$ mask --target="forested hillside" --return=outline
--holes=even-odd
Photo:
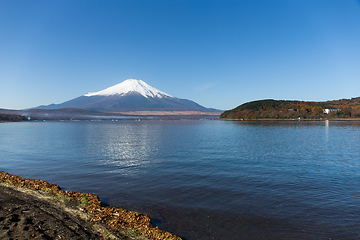
[[[27,117],[14,114],[0,114],[0,122],[17,121],[27,121],[28,119]]]
[[[248,102],[237,107],[231,110],[226,111],[220,115],[220,119],[242,119],[246,120],[257,119],[315,119],[325,118],[329,119],[336,118],[360,118],[360,97],[356,98],[336,100],[323,102],[292,101],[284,100],[275,100],[271,99]]]

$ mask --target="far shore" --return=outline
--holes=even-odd
[[[216,116],[221,114],[221,112],[219,111],[206,112],[202,111],[129,111],[127,112],[116,112],[117,114],[121,113],[120,114],[132,116],[174,116],[193,115],[207,115]]]
[[[233,119],[221,118],[218,120],[227,121],[360,121],[360,118],[340,118],[322,119],[274,119],[270,118],[258,119]]]
[[[338,118],[318,119],[275,119],[271,118],[257,119],[234,119],[221,118],[217,119],[213,119],[211,120],[231,121],[360,121],[360,118]],[[69,120],[54,120],[51,119],[47,120],[39,120],[19,121],[0,121],[0,123],[9,123],[28,122],[37,122],[48,121],[52,122],[65,121],[90,121],[89,119],[83,120],[75,120],[77,119]],[[104,121],[112,121],[109,119],[104,119]],[[213,114],[214,117],[217,114]],[[140,114],[137,116],[141,116]],[[142,116],[146,116],[148,115],[144,115]],[[170,116],[172,115],[167,115]],[[180,115],[175,115],[178,116]]]

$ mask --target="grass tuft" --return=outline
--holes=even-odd
[[[55,194],[55,196],[59,197],[69,202],[73,199],[72,198],[64,195],[62,194]]]
[[[142,233],[139,231],[135,229],[129,229],[129,231],[133,237],[138,237],[142,236]]]
[[[85,206],[89,205],[89,199],[88,199],[84,197],[81,197],[77,200]]]

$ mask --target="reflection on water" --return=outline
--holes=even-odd
[[[115,126],[112,128],[106,128],[101,133],[101,145],[95,145],[98,147],[97,152],[103,154],[103,159],[99,160],[99,164],[109,165],[107,172],[126,174],[137,174],[138,172],[136,167],[141,166],[143,167],[150,163],[149,158],[150,152],[156,151],[156,145],[157,140],[155,139],[156,135],[152,134],[150,125],[138,124],[125,124]]]
[[[0,124],[0,165],[3,170],[29,178],[39,178],[58,184],[66,189],[96,193],[107,203],[149,214],[160,228],[173,232],[187,239],[358,239],[360,234],[360,198],[359,194],[360,180],[360,122],[336,122],[330,121],[298,122],[271,122],[185,121],[121,121],[113,122],[18,123]]]
[[[325,134],[326,142],[330,141],[329,140],[329,120],[325,120]]]

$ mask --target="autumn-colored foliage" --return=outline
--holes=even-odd
[[[149,239],[156,240],[168,239],[181,240],[181,238],[167,232],[161,230],[157,227],[152,227],[151,220],[147,215],[119,208],[103,207],[100,200],[94,193],[83,193],[63,190],[57,185],[49,183],[43,180],[31,179],[23,178],[19,176],[10,174],[6,172],[0,172],[0,183],[4,182],[8,184],[35,190],[45,191],[56,196],[61,196],[68,201],[76,202],[86,198],[86,206],[83,207],[83,211],[87,212],[90,218],[89,222],[97,222],[106,224],[115,230],[121,227],[125,227],[136,231]]]
[[[269,99],[249,102],[241,105],[231,110],[226,111],[220,115],[220,119],[242,119],[246,120],[259,119],[309,119],[332,118],[360,118],[360,97],[357,98],[336,100],[323,102],[290,101],[284,100],[277,100]],[[326,108],[329,109],[328,113],[324,112]]]
[[[14,114],[0,114],[0,121],[27,121],[28,119],[27,117]]]

